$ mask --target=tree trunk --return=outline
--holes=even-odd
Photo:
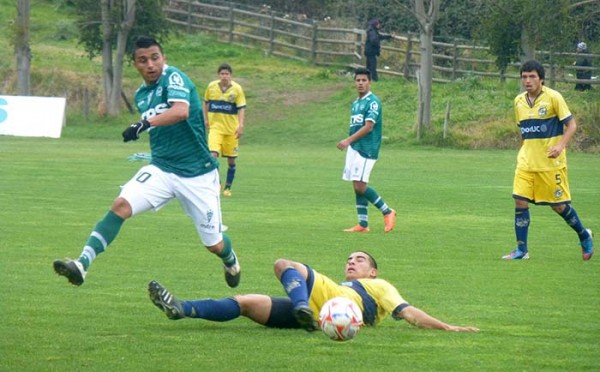
[[[135,0],[123,0],[123,20],[121,23],[117,36],[116,54],[112,79],[112,88],[107,106],[107,112],[109,116],[117,116],[120,112],[120,104],[122,89],[122,82],[123,68],[128,36],[130,31],[133,26],[135,20],[136,2]]]
[[[533,34],[524,26],[521,31],[521,50],[522,48],[521,62],[525,62],[529,60],[535,59],[535,45],[534,40],[532,40]]]
[[[414,0],[414,14],[420,26],[420,50],[421,54],[419,74],[419,100],[417,118],[417,138],[420,139],[431,126],[431,108],[433,75],[433,39],[434,25],[438,15],[440,6],[440,0]],[[428,6],[426,10],[426,2]]]
[[[31,54],[31,50],[29,44],[29,31],[30,9],[30,0],[17,0],[17,7],[16,31],[15,42],[16,67],[17,71],[17,95],[27,96],[30,95],[30,80]]]
[[[110,101],[110,97],[112,93],[113,87],[112,46],[112,40],[113,30],[110,16],[112,7],[112,0],[101,0],[100,4],[101,6],[102,30],[103,34],[102,53],[102,73],[104,92],[102,106],[100,109],[100,114],[106,114],[108,111],[108,105]]]
[[[423,130],[421,132],[423,133],[431,127],[431,102],[432,98],[433,72],[432,65],[433,67],[433,30],[428,23],[425,30],[421,30],[420,39],[421,51],[420,72],[421,80],[419,97],[422,101],[422,115],[420,124]]]

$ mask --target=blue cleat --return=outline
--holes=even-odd
[[[516,248],[511,252],[507,255],[502,256],[502,259],[506,260],[529,259],[529,257],[528,252],[524,252]]]
[[[590,229],[586,229],[589,235],[590,236],[586,239],[580,242],[580,244],[582,248],[582,257],[584,261],[587,261],[591,259],[594,252],[593,247],[593,240],[592,242],[593,235],[591,230]]]

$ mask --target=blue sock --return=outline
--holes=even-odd
[[[368,227],[368,202],[367,198],[363,195],[359,194],[356,194],[356,208],[358,217],[358,221],[361,226],[364,227]]]
[[[186,317],[197,318],[213,321],[222,322],[232,320],[240,316],[240,307],[237,301],[232,298],[226,298],[217,300],[211,299],[204,299],[192,301],[186,301],[182,302],[184,313]]]
[[[236,166],[234,165],[229,165],[227,172],[226,178],[226,182],[225,187],[227,189],[231,188],[232,183],[234,179],[236,171]]]
[[[560,215],[574,231],[578,234],[580,241],[583,241],[589,237],[589,234],[582,224],[575,209],[568,204],[567,203],[566,207]]]
[[[515,232],[518,248],[521,252],[528,252],[527,242],[528,234],[528,230],[530,222],[530,217],[529,208],[515,208]]]
[[[282,274],[280,280],[288,296],[291,300],[294,307],[300,304],[308,305],[308,293],[306,281],[299,272],[295,269],[290,267],[285,270]]]

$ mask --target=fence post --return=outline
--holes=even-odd
[[[191,31],[192,5],[192,1],[194,0],[188,0],[187,19],[187,23],[186,25],[188,35]]]
[[[83,93],[83,112],[84,118],[87,122],[89,116],[90,108],[90,98],[89,91],[87,87],[85,87]]]
[[[271,24],[269,32],[269,45],[268,54],[271,56],[274,50],[274,43],[275,31],[274,33],[275,23],[274,16],[272,12],[270,12],[271,14]]]
[[[412,37],[408,33],[407,40],[407,44],[405,56],[404,69],[403,74],[404,72],[404,78],[407,79],[410,77],[410,62],[411,58],[412,42]]]
[[[318,39],[318,24],[314,19],[313,22],[312,38],[311,53],[311,63],[316,64],[317,55]]]
[[[363,53],[362,44],[363,46],[362,37],[362,31],[357,29],[354,29],[355,33],[356,33],[355,52],[355,61],[357,65],[362,65],[361,61],[362,59]]]
[[[455,81],[456,77],[458,66],[458,52],[457,43],[456,39],[454,39],[453,52],[453,57],[452,72],[451,79]]]
[[[556,74],[556,67],[554,63],[553,52],[550,52],[549,56],[550,70],[550,88],[554,88],[555,84]]]
[[[229,43],[232,43],[233,41],[234,21],[234,8],[233,3],[230,2],[229,5]]]
[[[448,133],[448,129],[450,118],[451,102],[449,101],[448,100],[447,104],[444,121],[443,128],[443,139],[447,139]]]

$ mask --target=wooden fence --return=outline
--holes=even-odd
[[[263,48],[266,54],[317,64],[342,68],[364,66],[363,54],[365,31],[361,29],[331,27],[330,21],[315,22],[302,19],[293,19],[284,15],[276,15],[266,8],[262,11],[252,11],[235,8],[231,3],[225,6],[198,2],[193,0],[171,0],[165,11],[168,20],[190,32],[202,31],[211,33],[224,41]],[[519,79],[519,64],[510,64],[504,72],[499,71],[487,47],[456,42],[452,43],[433,41],[434,82],[449,82],[457,79],[475,76],[494,77],[500,79]],[[378,64],[378,73],[414,78],[419,67],[420,53],[420,44],[417,35],[396,35],[393,39],[382,43],[382,51]],[[539,52],[537,57],[546,67],[546,79],[551,87],[556,82],[600,84],[600,79],[580,80],[575,79],[576,69],[582,69],[573,65],[576,53],[553,53]],[[600,54],[589,54],[595,66],[600,66]],[[600,67],[591,67],[593,75],[600,75]]]

